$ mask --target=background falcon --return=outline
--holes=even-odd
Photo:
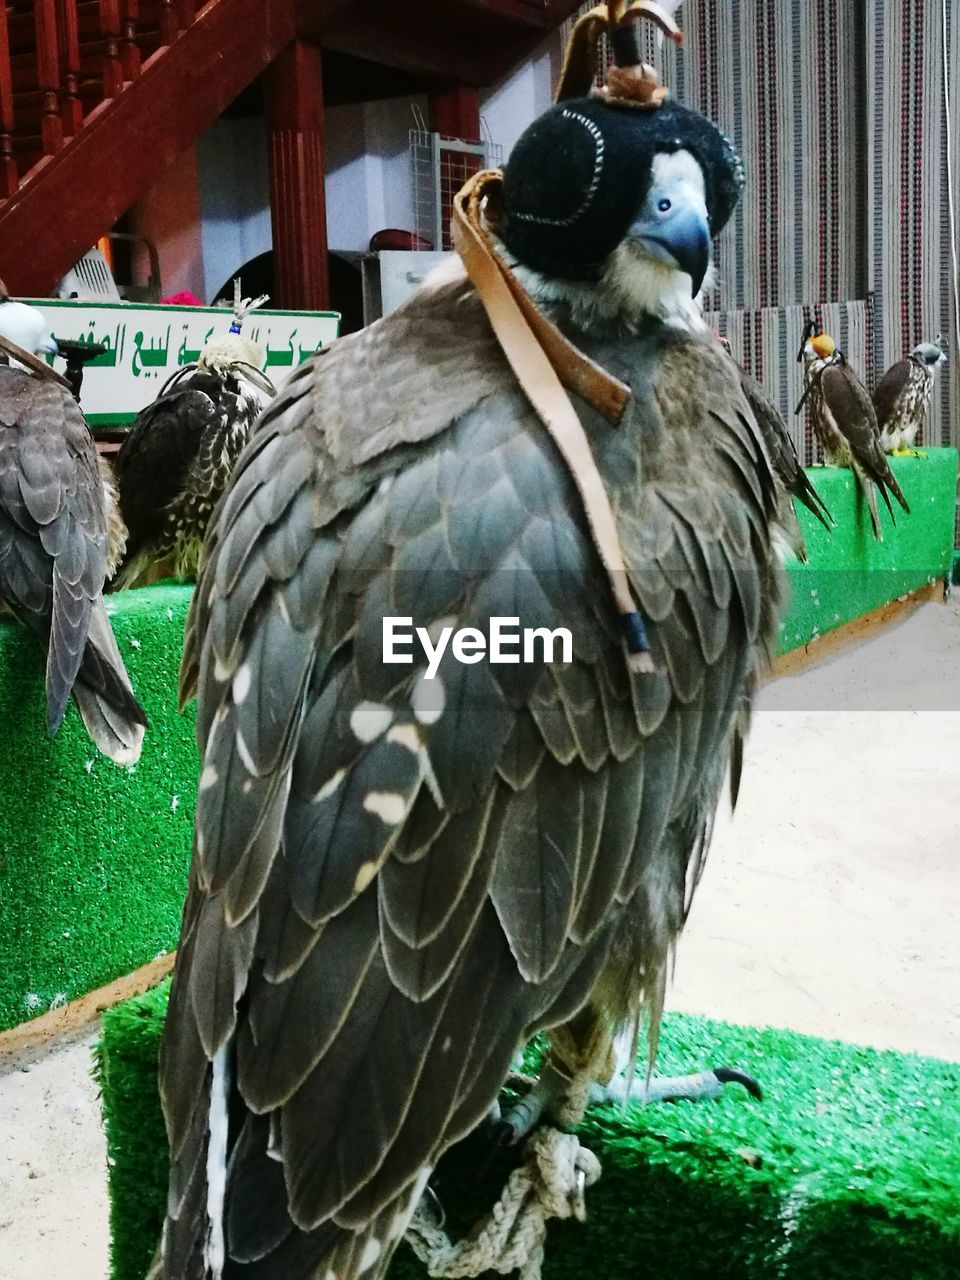
[[[94,443],[74,398],[60,384],[17,369],[0,365],[0,600],[46,647],[47,731],[52,734],[60,727],[71,692],[90,736],[99,750],[120,764],[132,764],[139,758],[146,719],[133,694],[101,597],[109,556],[105,491]]]
[[[907,514],[910,508],[883,452],[875,410],[869,394],[829,335],[812,333],[809,325],[799,357],[803,360],[807,386],[800,404],[809,399],[812,426],[828,466],[851,467],[867,501],[874,536],[877,541],[883,540],[876,494],[878,489],[893,519],[889,493],[893,495]]]
[[[947,355],[939,343],[924,342],[917,345],[908,356],[892,365],[886,372],[874,390],[873,401],[881,436],[881,445],[886,453],[901,453],[912,449],[928,409],[937,368],[946,362]]]
[[[128,532],[127,554],[113,586],[137,588],[170,576],[185,581],[196,579],[200,552],[210,517],[259,415],[274,389],[260,369],[265,355],[260,347],[238,331],[247,312],[264,300],[238,302],[232,332],[212,337],[204,347],[196,367],[189,366],[168,383],[157,399],[139,414],[118,454],[117,473],[120,507]]]
[[[784,531],[787,546],[802,562],[807,563],[806,549],[802,531],[792,506],[792,499],[797,499],[830,531],[833,523],[829,510],[802,466],[789,430],[780,412],[767,395],[761,384],[737,363],[740,372],[743,390],[761,432],[778,481],[782,489],[778,512],[778,520]],[[729,343],[726,338],[719,337],[720,344],[733,360]]]
[[[181,695],[197,694],[202,769],[189,890],[160,1066],[172,1166],[161,1270],[167,1278],[381,1277],[441,1152],[489,1112],[517,1048],[534,1029],[565,1024],[552,1049],[556,1079],[607,1074],[611,1039],[646,1006],[658,1016],[669,957],[704,855],[726,766],[745,723],[758,666],[773,629],[778,572],[771,538],[777,495],[771,464],[736,371],[711,338],[694,301],[717,233],[739,194],[738,158],[706,120],[671,102],[652,112],[576,96],[549,110],[518,142],[504,177],[503,247],[531,295],[586,355],[633,390],[618,426],[576,401],[615,519],[636,599],[649,624],[656,674],[630,671],[616,607],[570,472],[513,375],[474,289],[461,273],[435,280],[398,311],[305,364],[269,409],[237,468],[210,539],[188,629]],[[409,616],[415,625],[487,626],[492,616],[519,617],[523,626],[570,627],[576,648],[570,665],[462,663],[444,657],[438,678],[382,660],[382,617]]]

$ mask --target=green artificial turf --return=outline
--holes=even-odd
[[[197,772],[192,716],[176,712],[176,684],[190,587],[159,586],[109,597],[117,637],[134,685],[152,720],[140,763],[131,771],[122,770],[93,751],[73,705],[57,738],[49,740],[43,730],[43,653],[34,640],[13,624],[0,619],[0,754],[0,1029],[17,1024],[130,971],[176,945],[190,839]],[[874,544],[851,471],[815,467],[810,473],[835,517],[836,527],[829,534],[800,507],[811,564],[790,564],[792,598],[782,629],[781,651],[792,649],[934,578],[950,575],[958,453],[951,449],[929,449],[925,458],[893,459],[893,466],[914,509],[910,517],[900,513],[895,530],[884,512],[885,542]]]
[[[135,690],[151,719],[140,762],[130,769],[117,766],[95,751],[71,702],[61,731],[51,740],[44,731],[43,652],[32,636],[8,620],[0,620],[0,949],[0,1028],[12,1026],[128,973],[176,944],[190,848],[197,770],[192,711],[181,717],[176,708],[177,675],[190,588],[165,586],[107,597],[117,640]]]
[[[853,473],[847,468],[813,467],[807,472],[834,517],[835,527],[828,532],[802,505],[795,504],[806,542],[809,564],[790,563],[791,599],[781,630],[780,651],[785,653],[936,579],[949,578],[952,570],[958,465],[957,449],[929,448],[923,457],[890,458],[891,466],[912,509],[908,516],[891,498],[897,522],[895,527],[881,502],[882,543],[873,539],[867,508]]]
[[[674,1013],[665,1018],[657,1071],[681,1073],[714,1065],[735,1065],[754,1074],[765,1087],[764,1101],[756,1104],[734,1085],[719,1102],[593,1109],[581,1131],[582,1140],[602,1159],[603,1176],[589,1193],[587,1226],[554,1223],[549,1230],[544,1280],[580,1280],[584,1277],[639,1280],[953,1280],[960,1276],[960,1066],[928,1058],[867,1049],[783,1031],[741,1027]],[[166,1145],[156,1086],[157,1048],[168,995],[166,985],[105,1013],[98,1060],[109,1152],[113,1280],[141,1280],[158,1240],[165,1196]],[[434,1181],[453,1230],[468,1228],[498,1195],[506,1170],[494,1167],[479,1185],[475,1174],[490,1152],[477,1137],[442,1161]],[[423,1267],[403,1248],[390,1269],[391,1280],[423,1280]]]

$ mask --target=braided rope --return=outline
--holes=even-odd
[[[461,1242],[453,1244],[430,1214],[428,1198],[422,1199],[408,1228],[406,1239],[431,1276],[448,1280],[478,1276],[489,1270],[504,1275],[518,1269],[520,1280],[540,1280],[548,1220],[552,1218],[585,1220],[584,1190],[598,1180],[602,1168],[596,1156],[581,1145],[577,1137],[546,1126],[533,1134],[525,1145],[525,1163],[511,1174],[500,1198],[489,1214]]]

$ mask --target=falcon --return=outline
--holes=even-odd
[[[130,765],[138,761],[147,720],[134,695],[103,604],[102,591],[111,556],[105,476],[101,473],[96,449],[80,409],[57,375],[38,375],[23,368],[0,366],[0,602],[39,638],[46,650],[46,728],[52,736],[60,728],[71,693],[90,737],[100,751],[118,764]],[[27,364],[31,353],[22,352],[22,363]]]
[[[803,563],[807,563],[807,554],[802,531],[790,499],[799,500],[829,532],[834,522],[826,505],[802,466],[794,443],[784,419],[759,382],[738,364],[741,375],[742,387],[761,432],[781,489],[778,518],[786,533],[787,548]],[[721,347],[734,359],[728,340],[717,334]]]
[[[816,332],[812,321],[806,327],[798,359],[803,361],[806,386],[796,411],[809,399],[812,426],[828,466],[852,468],[867,502],[874,538],[883,541],[877,499],[878,490],[892,518],[891,493],[908,515],[910,508],[883,452],[874,406],[866,389],[828,334]]]
[[[885,453],[904,454],[911,453],[929,406],[936,370],[948,359],[939,342],[922,342],[916,346],[908,356],[895,363],[887,370],[874,390],[873,400],[881,436],[881,444]]]
[[[116,458],[120,509],[128,531],[126,556],[113,585],[122,588],[146,586],[163,578],[195,581],[203,539],[214,508],[268,398],[276,391],[261,369],[265,354],[257,343],[240,332],[245,316],[267,298],[240,300],[238,292],[230,332],[209,338],[196,364],[186,366],[170,379],[156,400],[138,415]]]
[[[776,476],[739,376],[708,331],[694,299],[743,183],[739,159],[715,125],[658,93],[647,69],[618,65],[604,96],[590,96],[591,59],[570,58],[557,101],[519,140],[504,173],[481,173],[455,200],[459,265],[442,272],[401,308],[296,371],[244,450],[211,530],[188,624],[180,697],[197,696],[201,776],[187,900],[161,1055],[161,1086],[171,1158],[166,1227],[153,1274],[174,1278],[381,1278],[442,1153],[489,1114],[517,1051],[536,1030],[551,1029],[552,1051],[536,1094],[542,1115],[576,1125],[593,1081],[610,1079],[614,1042],[629,1045],[643,1009],[658,1021],[670,959],[706,851],[727,765],[738,775],[751,698],[775,631],[780,572],[775,550]],[[475,642],[506,620],[546,635],[564,627],[572,637],[571,661],[478,662]],[[408,663],[383,661],[386,621],[420,629]],[[450,627],[475,646],[458,661],[449,645],[430,680],[424,653]],[[600,27],[654,10],[647,2],[593,11]]]

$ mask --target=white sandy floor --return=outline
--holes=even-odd
[[[960,604],[927,605],[907,621],[814,671],[767,686],[755,718],[737,815],[720,814],[716,839],[680,950],[670,1006],[748,1023],[764,1023],[960,1060],[960,805]],[[107,1275],[106,1160],[95,1088],[89,1077],[91,1031],[47,1053],[0,1065],[0,1280],[104,1280]]]

